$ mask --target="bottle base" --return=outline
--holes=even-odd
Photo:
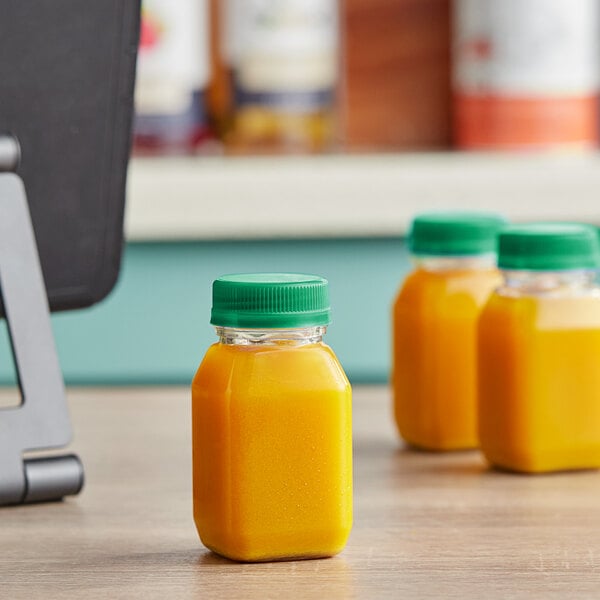
[[[478,440],[466,437],[458,437],[442,439],[440,438],[428,438],[424,436],[413,436],[398,428],[399,434],[401,438],[410,450],[435,453],[446,452],[459,452],[475,450],[479,448]]]
[[[323,532],[315,532],[309,540],[309,535],[300,533],[275,535],[271,534],[251,536],[247,534],[225,535],[214,531],[209,534],[205,531],[199,537],[203,545],[215,554],[232,561],[248,563],[261,562],[273,562],[320,559],[333,557],[341,552],[345,547],[351,529],[337,531]]]
[[[243,563],[253,563],[282,562],[327,559],[339,554],[340,551],[334,552],[321,552],[300,554],[278,555],[252,556],[241,554],[225,552],[209,546],[206,546],[211,552],[220,557],[234,562]]]
[[[570,457],[564,453],[560,456],[556,456],[556,453],[546,454],[523,454],[512,456],[487,452],[483,449],[483,454],[492,468],[502,472],[515,473],[527,475],[546,474],[596,470],[600,469],[600,455],[596,455],[591,458],[585,458],[572,456]]]

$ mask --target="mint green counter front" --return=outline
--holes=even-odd
[[[333,321],[326,340],[334,349],[353,383],[382,383],[388,380],[390,360],[390,305],[401,281],[410,268],[406,246],[400,238],[354,239],[130,243],[126,246],[120,279],[111,295],[104,302],[88,309],[55,314],[52,319],[61,364],[67,385],[188,384],[206,347],[214,341],[216,334],[205,318],[210,311],[212,281],[220,275],[234,272],[279,271],[318,273],[329,279]],[[14,371],[7,340],[4,321],[0,343],[0,385],[14,382]]]

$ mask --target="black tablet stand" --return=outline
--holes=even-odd
[[[83,469],[80,460],[73,454],[60,456],[44,454],[35,458],[23,458],[23,452],[53,450],[66,446],[72,437],[64,386],[51,328],[47,297],[23,182],[15,173],[20,157],[19,143],[10,135],[0,135],[0,291],[22,400],[19,406],[0,409],[0,506],[61,499],[65,496],[77,494],[83,486]]]

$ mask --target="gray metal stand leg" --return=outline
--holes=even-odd
[[[59,499],[66,495],[77,494],[83,486],[83,470],[79,459],[74,455],[46,457],[27,460],[23,458],[23,451],[62,448],[70,442],[72,434],[66,402],[64,385],[51,329],[48,304],[24,187],[20,178],[13,173],[0,173],[0,287],[22,399],[21,405],[0,410],[0,505]]]

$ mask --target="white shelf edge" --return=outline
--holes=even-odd
[[[471,209],[500,211],[511,220],[566,220],[600,222],[600,155],[499,155],[493,154],[435,153],[386,155],[252,158],[224,157],[156,158],[134,158],[130,164],[126,218],[126,236],[129,241],[196,240],[319,237],[387,236],[404,234],[415,213],[431,210]]]

